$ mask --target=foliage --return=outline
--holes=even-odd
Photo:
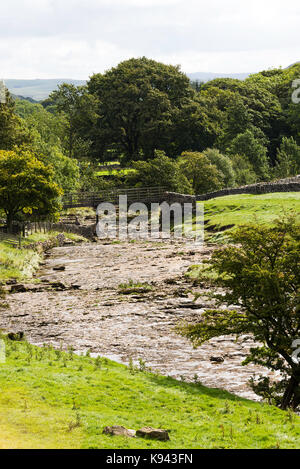
[[[257,182],[257,176],[254,170],[247,157],[236,154],[230,156],[231,161],[235,177],[236,186],[239,187],[252,184]]]
[[[214,337],[229,335],[241,336],[249,333],[260,344],[252,349],[244,363],[253,363],[264,366],[272,370],[281,372],[281,385],[275,387],[273,396],[276,403],[280,402],[281,408],[291,407],[295,410],[300,403],[300,364],[293,359],[293,342],[299,337],[300,329],[299,299],[300,279],[300,242],[299,227],[294,217],[283,221],[278,220],[273,227],[253,225],[244,225],[231,234],[232,241],[236,244],[216,251],[209,262],[211,267],[218,275],[217,279],[210,282],[214,285],[225,289],[225,294],[216,294],[215,297],[219,304],[227,304],[231,309],[206,310],[198,324],[182,326],[181,333],[191,339],[194,345],[198,346]],[[283,386],[285,393],[278,395]],[[239,307],[241,309],[233,309],[232,305]]]
[[[0,151],[0,207],[6,214],[8,227],[11,232],[13,222],[19,216],[28,217],[37,215],[40,220],[51,217],[55,217],[60,207],[58,198],[63,192],[53,180],[53,171],[50,166],[46,166],[40,161],[29,151],[16,150],[14,151]]]
[[[300,173],[300,146],[296,142],[293,137],[288,138],[284,137],[280,146],[277,152],[277,164],[274,170],[275,176],[282,178],[287,178],[296,175]]]
[[[95,109],[95,101],[92,95],[89,94],[85,86],[77,86],[65,83],[58,87],[58,90],[53,91],[49,97],[52,107],[52,112],[56,112],[60,117],[65,119],[65,126],[63,143],[66,152],[70,158],[75,157],[79,159],[86,158],[89,154],[91,143],[89,136],[90,128],[95,124],[97,117]]]
[[[127,176],[127,183],[132,186],[149,187],[160,186],[165,188],[166,190],[188,194],[192,192],[192,188],[188,180],[180,169],[179,164],[175,161],[166,156],[164,152],[156,151],[154,159],[147,161],[138,161],[133,163],[133,167],[136,171]]]
[[[16,115],[15,110],[15,105],[14,101],[6,89],[6,99],[5,103],[0,103],[0,150],[12,150],[15,145],[19,145],[31,142],[32,137],[26,126],[25,122],[21,118]]]
[[[190,182],[195,194],[201,194],[214,191],[222,188],[224,183],[223,174],[218,169],[216,165],[212,163],[210,159],[203,154],[196,152],[184,152],[179,159],[179,167],[182,172]]]
[[[218,170],[221,174],[223,182],[222,187],[234,187],[235,183],[235,172],[233,168],[233,163],[231,159],[227,156],[223,155],[218,149],[208,149],[202,153],[212,164],[216,166]]]
[[[170,139],[173,125],[182,106],[188,105],[194,93],[190,85],[189,79],[180,71],[179,67],[170,66],[144,58],[132,59],[120,63],[117,67],[113,68],[102,75],[98,74],[92,76],[88,84],[89,91],[98,99],[98,113],[99,117],[96,128],[95,141],[96,148],[103,153],[105,147],[117,148],[124,157],[124,161],[133,160],[140,160],[142,155],[146,158],[153,157],[155,149],[165,150]]]
[[[78,189],[80,185],[79,168],[77,161],[73,158],[66,156],[64,144],[66,120],[63,114],[54,114],[47,111],[41,104],[33,103],[18,99],[16,102],[16,111],[24,120],[32,136],[32,141],[26,147],[34,153],[38,159],[47,165],[52,165],[54,172],[54,180],[63,190],[68,192]]]
[[[254,171],[260,180],[267,180],[269,168],[268,170],[267,150],[259,141],[250,130],[246,130],[244,133],[238,134],[232,142],[230,146],[226,151],[231,155],[235,155],[237,154],[242,156],[250,162]]]

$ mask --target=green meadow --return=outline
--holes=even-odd
[[[178,449],[207,448],[269,448],[300,448],[300,418],[294,414],[281,411],[277,408],[239,398],[221,390],[207,388],[198,383],[186,383],[144,371],[144,365],[126,367],[103,358],[79,357],[71,351],[64,352],[47,347],[35,347],[25,342],[11,341],[5,338],[7,361],[0,364],[0,448],[114,448],[118,449],[135,448]],[[144,426],[167,429],[170,435],[170,442],[161,442],[139,438],[113,437],[102,434],[103,428],[108,425],[120,425],[136,430]]]

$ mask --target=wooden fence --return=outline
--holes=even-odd
[[[121,189],[114,189],[90,193],[86,193],[64,194],[62,201],[64,209],[80,207],[91,207],[96,208],[101,202],[108,202],[114,204],[119,204],[119,197],[123,195],[126,196],[129,203],[138,202],[144,203],[151,202],[161,202],[164,198],[164,194],[166,193],[166,189],[162,187],[149,187],[145,188]]]

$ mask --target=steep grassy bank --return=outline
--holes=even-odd
[[[51,232],[47,233],[35,233],[22,240],[23,249],[18,249],[19,239],[12,236],[2,236],[0,239],[0,282],[4,282],[13,278],[19,280],[30,279],[32,275],[39,265],[39,263],[42,259],[42,255],[32,249],[24,249],[24,246],[34,243],[43,242],[54,238],[60,233],[56,232]],[[71,233],[64,233],[66,239],[77,241],[83,241],[86,239]]]
[[[292,214],[298,214],[300,223],[300,192],[293,192],[291,193],[278,193],[258,195],[237,195],[218,198],[205,202],[206,239],[212,242],[222,242],[228,233],[237,226],[249,223],[264,223],[271,224],[275,219]]]
[[[208,389],[198,384],[189,384],[123,366],[104,359],[95,360],[89,357],[78,357],[71,352],[65,353],[48,348],[38,348],[22,342],[13,342],[6,339],[6,362],[0,364],[0,448],[194,448],[300,448],[300,418],[272,407],[238,398],[224,391]],[[101,434],[105,425],[122,425],[128,428],[138,429],[146,425],[170,430],[170,442],[146,441],[140,438],[111,437]]]

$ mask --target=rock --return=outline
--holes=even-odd
[[[79,290],[81,287],[81,285],[76,284],[72,284],[70,288],[74,290]]]
[[[24,332],[20,331],[21,332],[13,333],[8,333],[7,335],[8,339],[12,340],[13,341],[22,341],[24,338]]]
[[[144,427],[136,432],[136,436],[144,438],[154,439],[162,441],[166,441],[170,440],[170,438],[167,430],[160,429],[156,429],[149,427]]]
[[[10,291],[12,293],[23,293],[27,291],[27,287],[26,289],[25,285],[21,284],[16,284],[11,286]]]
[[[53,289],[61,291],[61,290],[65,290],[67,289],[66,285],[61,282],[51,282],[50,284]]]
[[[121,426],[108,426],[104,428],[103,432],[104,434],[108,434],[114,436],[120,436],[131,437],[131,438],[135,437],[136,433],[135,430],[126,429],[125,427]]]
[[[56,271],[65,271],[66,269],[66,267],[64,266],[57,266],[53,267],[53,270]]]
[[[6,284],[7,285],[16,285],[17,284],[17,280],[15,279],[11,279],[7,281]]]
[[[219,357],[211,356],[210,359],[211,362],[218,363],[222,363],[224,362],[224,358],[223,357]]]

